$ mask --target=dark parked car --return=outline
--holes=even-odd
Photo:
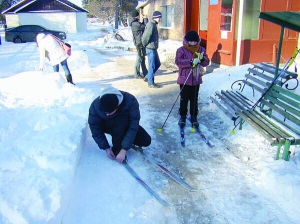
[[[56,36],[60,39],[62,40],[66,39],[66,33],[62,31],[58,31],[50,30],[38,25],[20,25],[22,26],[17,26],[19,27],[5,29],[5,40],[8,42],[20,43],[29,42],[35,42],[36,36],[39,33],[52,34]]]

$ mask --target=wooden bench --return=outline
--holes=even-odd
[[[279,159],[282,153],[281,159],[289,160],[289,150],[291,145],[300,145],[300,95],[293,92],[298,86],[297,74],[295,73],[279,70],[280,77],[271,88],[269,88],[275,77],[275,67],[264,63],[252,65],[254,66],[248,69],[248,73],[245,74],[245,79],[235,81],[232,85],[230,90],[222,90],[209,98],[234,122],[235,127],[239,126],[240,131],[245,121],[249,124],[268,140],[272,146],[278,146],[276,159]],[[257,104],[257,99],[260,102]]]

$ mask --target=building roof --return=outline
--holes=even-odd
[[[300,12],[284,11],[280,12],[261,12],[259,18],[262,19],[263,19],[278,25],[282,27],[290,29],[295,31],[300,32],[300,22],[299,24],[300,18]]]
[[[12,14],[28,12],[52,11],[75,12],[87,12],[88,14],[88,11],[66,0],[24,0],[14,5],[1,13],[3,14],[10,13]]]

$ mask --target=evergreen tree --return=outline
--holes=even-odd
[[[1,12],[0,16],[0,20],[3,21],[5,20],[5,16],[1,13],[4,11],[9,8],[12,4],[15,4],[15,0],[0,0],[0,12]]]

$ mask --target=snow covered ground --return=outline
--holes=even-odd
[[[199,114],[200,127],[215,148],[209,149],[197,134],[186,132],[186,148],[180,147],[177,123],[178,101],[167,121],[162,133],[157,132],[165,120],[177,96],[179,89],[176,83],[176,73],[170,64],[177,48],[182,43],[173,41],[161,41],[159,54],[165,66],[161,67],[155,80],[164,86],[160,89],[148,89],[147,84],[141,80],[133,80],[133,67],[136,53],[126,50],[133,47],[129,28],[121,28],[120,32],[125,38],[126,42],[117,42],[107,31],[112,27],[90,24],[87,33],[69,34],[67,40],[72,46],[72,55],[68,61],[76,86],[66,83],[63,72],[54,74],[49,64],[43,72],[38,71],[38,52],[35,43],[14,44],[5,42],[2,30],[2,44],[0,50],[0,223],[8,224],[63,223],[114,223],[118,224],[131,223],[141,224],[164,223],[300,223],[300,162],[299,147],[292,147],[292,156],[290,162],[274,160],[277,147],[271,147],[268,142],[250,127],[246,124],[243,131],[238,131],[233,135],[229,134],[234,125],[217,107],[210,102],[209,97],[217,90],[230,88],[232,82],[242,77],[249,65],[217,69],[206,75],[200,91]],[[182,205],[169,208],[163,207],[140,186],[120,164],[107,158],[104,151],[99,150],[92,138],[87,123],[88,111],[91,101],[98,96],[98,89],[104,85],[110,85],[133,94],[138,98],[142,117],[141,124],[151,135],[153,140],[151,146],[145,149],[145,153],[154,158],[182,177],[199,191],[189,192],[162,173],[138,153],[132,150],[128,151],[128,161],[140,176],[168,202]]]

